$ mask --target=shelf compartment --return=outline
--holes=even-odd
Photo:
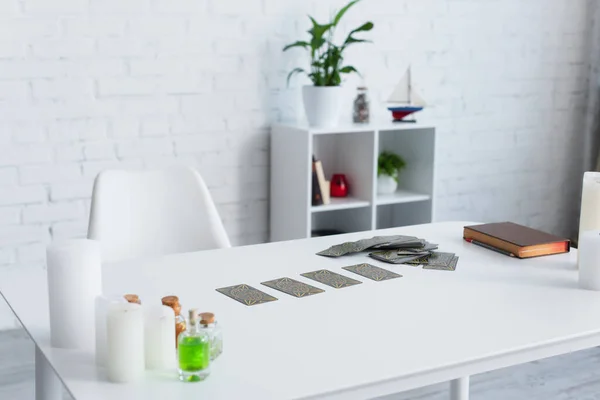
[[[419,224],[430,223],[432,219],[432,212],[431,201],[420,201],[418,202],[382,204],[376,208],[376,229],[384,229],[402,226],[417,225]]]
[[[363,207],[361,208],[332,210],[331,212],[322,212],[312,213],[311,218],[311,231],[327,230],[331,230],[343,232],[354,232],[367,231],[372,229],[372,207]]]
[[[417,202],[430,200],[431,196],[427,194],[423,194],[405,190],[398,190],[391,194],[384,194],[386,195],[379,194],[377,195],[376,204],[379,205],[385,205],[407,203]]]
[[[329,211],[343,210],[350,209],[361,208],[370,206],[370,202],[350,197],[346,197],[344,198],[331,198],[330,204],[326,205],[315,206],[311,206],[311,212],[314,213]]]

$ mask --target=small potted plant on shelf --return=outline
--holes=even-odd
[[[332,20],[325,24],[319,24],[313,17],[309,16],[313,26],[308,32],[311,38],[307,41],[298,41],[284,47],[283,51],[298,47],[308,50],[310,55],[310,69],[296,68],[288,74],[288,83],[292,76],[298,73],[305,73],[311,80],[313,85],[303,86],[303,101],[309,123],[313,126],[329,127],[337,125],[339,118],[341,99],[341,86],[342,75],[352,73],[359,73],[354,66],[344,64],[344,52],[349,45],[369,41],[355,36],[359,32],[370,31],[375,25],[371,22],[367,22],[350,32],[341,45],[333,44],[335,30],[345,13],[360,0],[353,0],[338,12]]]
[[[378,156],[378,169],[377,192],[380,194],[389,194],[393,193],[397,190],[400,171],[405,168],[406,164],[403,158],[394,153],[385,151]]]

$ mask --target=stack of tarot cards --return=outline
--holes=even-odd
[[[383,262],[394,264],[405,264],[417,266],[422,265],[424,269],[433,269],[454,271],[457,265],[458,257],[453,253],[437,252],[438,245],[431,243],[426,240],[412,236],[394,235],[396,236],[379,236],[354,242],[348,242],[333,246],[316,254],[329,257],[339,257],[344,255],[368,251],[370,257]]]

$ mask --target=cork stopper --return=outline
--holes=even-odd
[[[123,297],[128,301],[126,302],[137,304],[141,304],[141,301],[138,295],[134,294],[127,294]]]
[[[167,306],[172,307],[179,304],[179,298],[176,296],[172,295],[170,296],[166,296],[161,299],[163,305]]]
[[[209,312],[204,312],[206,313],[201,313],[200,316],[201,317],[200,324],[205,325],[213,324],[215,321],[215,316],[214,314]]]
[[[193,325],[199,318],[199,314],[197,309],[190,309],[188,313],[189,313],[189,323]]]
[[[166,296],[161,299],[163,305],[166,306],[171,307],[174,311],[176,316],[180,315],[181,311],[181,306],[179,302],[179,298],[176,296]]]

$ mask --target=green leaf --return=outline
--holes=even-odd
[[[316,50],[320,49],[326,42],[325,38],[320,37],[322,38],[313,37],[310,44],[311,49],[311,53],[313,56],[314,58],[314,54],[318,51]]]
[[[351,31],[348,35],[344,43],[343,47],[345,47],[351,44],[356,43],[367,42],[371,42],[368,40],[362,39],[358,39],[353,36],[355,33],[369,31],[373,29],[374,25],[372,22],[368,22]]]
[[[370,40],[362,39],[357,39],[353,37],[348,37],[345,42],[344,45],[345,47],[351,44],[358,43],[368,43],[372,42]]]
[[[305,41],[297,41],[297,42],[290,44],[284,47],[283,50],[284,52],[291,48],[298,47],[306,48],[310,47],[310,43],[309,43]]]
[[[307,32],[313,36],[313,41],[321,41],[326,32],[330,30],[333,26],[333,24],[328,24],[322,25],[317,22],[312,16],[309,16],[310,19],[313,25],[313,27]]]
[[[344,14],[354,5],[360,1],[361,0],[353,0],[339,11],[335,17],[333,21],[333,26],[337,26]]]
[[[345,66],[338,71],[341,73],[347,74],[352,72],[356,73],[360,75],[360,73],[355,67],[351,66]]]
[[[360,32],[364,32],[372,30],[374,27],[374,25],[371,21],[367,22],[357,28],[353,30],[349,33],[348,38],[352,37],[353,35],[354,34]]]
[[[289,87],[289,83],[292,76],[298,73],[306,73],[306,71],[304,69],[300,68],[294,68],[288,75],[287,80],[287,84]]]
[[[317,22],[312,16],[308,16],[313,25],[311,29],[307,31],[312,37],[310,41],[311,54],[311,58],[314,59],[318,52],[321,47],[326,43],[326,39],[324,37],[325,33],[331,28],[331,24],[326,25],[322,25]]]
[[[351,32],[349,36],[353,34],[353,33],[370,31],[371,30],[374,28],[374,24],[370,21],[365,23],[359,27],[351,31]]]

